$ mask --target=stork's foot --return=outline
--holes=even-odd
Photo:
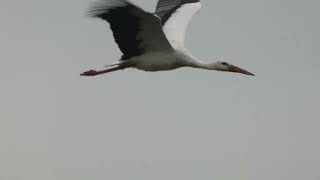
[[[95,76],[99,74],[99,72],[94,70],[91,70],[87,71],[81,74],[81,76]]]

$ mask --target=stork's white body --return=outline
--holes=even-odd
[[[188,67],[186,66],[192,67],[195,63],[195,62],[190,54],[189,56],[186,51],[182,51],[178,50],[180,51],[175,51],[167,53],[160,52],[156,53],[150,53],[137,57],[133,57],[129,60],[133,63],[134,63],[136,68],[141,70],[148,71],[163,71],[176,69],[182,67]]]
[[[181,61],[177,53],[173,52],[169,53],[164,53],[161,52],[157,53],[151,53],[145,54],[141,56],[136,57],[132,57],[130,60],[135,66],[138,69],[146,71],[161,71],[170,70],[178,68],[183,66],[182,65],[183,61]]]

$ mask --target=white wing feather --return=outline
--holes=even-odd
[[[174,12],[171,16],[166,22],[163,27],[163,30],[172,47],[175,49],[183,49],[184,47],[185,36],[187,29],[188,26],[193,17],[201,8],[201,4],[202,3],[199,2],[195,3],[190,3],[184,4]]]

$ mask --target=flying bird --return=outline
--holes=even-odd
[[[208,63],[198,60],[186,49],[184,44],[187,27],[195,14],[200,10],[201,6],[200,0],[159,0],[157,4],[156,11],[152,13],[147,12],[127,0],[100,0],[92,4],[88,14],[93,17],[100,18],[108,22],[113,33],[114,38],[123,55],[119,60],[112,64],[108,65],[102,70],[92,70],[82,73],[81,76],[94,76],[128,68],[134,68],[146,71],[162,71],[171,70],[183,67],[188,67],[245,74],[254,76],[255,75],[243,69],[226,62],[221,61]]]

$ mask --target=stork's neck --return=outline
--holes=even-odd
[[[216,64],[215,62],[211,62],[209,63],[198,60],[193,59],[190,63],[190,67],[198,68],[202,69],[211,70],[219,70],[217,66],[214,64]]]
[[[190,52],[185,49],[184,50],[182,54],[183,60],[186,64],[185,65],[190,67],[203,69],[210,70],[219,70],[217,66],[216,67],[216,62],[209,62],[211,63],[204,62],[195,58]]]

